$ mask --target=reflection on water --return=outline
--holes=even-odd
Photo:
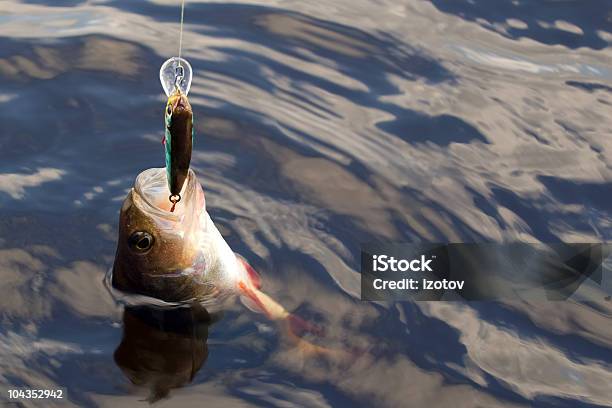
[[[146,307],[126,307],[123,316],[123,338],[114,353],[114,360],[131,382],[136,385],[150,387],[149,403],[167,397],[171,389],[183,386],[192,381],[205,362],[208,355],[207,338],[211,317],[203,307],[195,307],[165,310]]]
[[[115,304],[101,283],[114,258],[118,210],[137,173],[162,164],[163,93],[156,77],[161,63],[176,53],[179,10],[174,0],[128,2],[102,1],[17,1],[0,3],[0,281],[0,393],[15,387],[66,388],[69,401],[50,401],[50,406],[129,406],[143,399],[160,399],[155,405],[262,406],[612,406],[612,346],[610,278],[600,287],[585,285],[566,303],[538,303],[519,298],[512,302],[385,304],[359,302],[359,244],[368,241],[541,241],[596,242],[608,239],[612,226],[610,201],[606,193],[611,174],[610,143],[612,95],[611,2],[445,1],[279,1],[235,3],[188,1],[184,55],[193,65],[195,77],[190,96],[195,113],[196,139],[192,165],[204,187],[208,209],[229,244],[262,274],[264,289],[291,311],[326,328],[325,345],[368,350],[349,366],[307,357],[281,346],[279,329],[264,318],[233,303],[208,334],[205,319],[123,308]]]

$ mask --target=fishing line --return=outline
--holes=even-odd
[[[169,212],[174,212],[176,205],[181,199],[180,192],[186,176],[184,167],[178,168],[178,162],[187,164],[187,170],[191,157],[191,143],[193,139],[192,114],[188,101],[181,104],[182,99],[186,99],[192,80],[192,69],[190,63],[182,57],[185,9],[186,0],[180,0],[180,20],[178,50],[178,57],[172,57],[162,64],[160,71],[160,81],[165,92],[168,97],[165,134],[163,140],[165,151],[168,183],[171,194],[168,198],[172,205]],[[179,124],[173,128],[176,134],[172,134],[171,124],[175,122]],[[176,119],[173,118],[175,109],[177,109]],[[174,138],[178,138],[179,143],[175,144]],[[185,111],[185,103],[189,109]]]
[[[192,74],[191,64],[182,57],[182,53],[184,32],[184,27],[186,0],[180,0],[180,20],[178,44],[178,56],[170,58],[163,63],[160,72],[160,81],[165,92],[168,97],[178,90],[187,95],[191,86]]]
[[[181,58],[182,48],[183,32],[184,14],[185,4],[185,0],[182,0],[181,7],[180,27],[179,44],[179,50],[178,55],[179,59]]]
[[[181,62],[182,48],[183,37],[184,15],[185,4],[185,0],[182,0],[181,5],[180,27],[179,34],[179,43],[178,60],[178,64],[176,68],[175,87],[178,88],[180,83],[184,77],[184,69]]]

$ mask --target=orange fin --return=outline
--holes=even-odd
[[[321,337],[325,336],[325,332],[323,328],[296,315],[288,312],[279,304],[267,295],[259,290],[248,285],[248,282],[240,281],[238,285],[240,292],[240,298],[245,307],[257,313],[262,313],[272,320],[285,320],[291,333],[299,338],[308,333]]]
[[[236,255],[238,260],[242,263],[246,271],[250,281],[255,288],[260,290],[262,286],[261,281],[261,277],[259,273],[255,271],[245,259],[238,255]]]
[[[345,361],[353,361],[363,353],[359,350],[354,349],[350,350],[336,350],[310,343],[307,339],[302,337],[306,334],[312,334],[319,337],[325,336],[325,332],[322,327],[313,323],[307,321],[294,314],[287,312],[284,307],[274,300],[269,296],[253,286],[250,282],[242,280],[238,282],[238,286],[241,301],[247,308],[255,312],[265,314],[267,318],[280,322],[288,340],[306,356],[323,355]]]
[[[261,300],[257,295],[245,282],[241,281],[238,285],[241,293],[240,298],[241,302],[250,310],[256,313],[262,313],[270,316],[265,306]]]

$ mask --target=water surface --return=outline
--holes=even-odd
[[[139,171],[162,166],[163,94],[157,76],[161,63],[178,52],[178,1],[0,1],[0,389],[4,399],[8,388],[65,388],[68,399],[48,406],[131,406],[159,400],[156,406],[381,406],[518,406],[563,407],[612,406],[612,301],[602,287],[583,285],[576,298],[563,303],[503,302],[473,303],[368,303],[359,301],[359,244],[369,241],[492,242],[607,242],[612,231],[610,184],[612,156],[612,4],[608,1],[396,1],[386,0],[187,2],[183,55],[192,63],[195,77],[190,96],[195,113],[196,139],[192,164],[205,190],[208,210],[232,248],[262,273],[265,291],[297,314],[328,328],[327,346],[369,348],[350,367],[300,356],[284,344],[278,327],[235,302],[220,317],[198,310],[166,314],[116,305],[101,281],[114,259],[119,208]]]

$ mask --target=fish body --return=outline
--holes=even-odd
[[[205,300],[238,290],[240,280],[251,286],[249,274],[244,262],[234,254],[212,221],[206,210],[204,193],[193,171],[189,170],[183,192],[183,204],[174,212],[169,211],[168,190],[163,168],[145,170],[137,177],[134,188],[129,192],[123,204],[120,215],[118,245],[113,271],[113,285],[119,289],[150,296],[170,302],[182,302],[192,300]]]
[[[166,105],[165,116],[165,132],[164,141],[167,178],[170,194],[174,196],[179,196],[188,174],[192,151],[194,133],[193,128],[193,111],[186,95],[182,93],[178,88],[170,96]]]

